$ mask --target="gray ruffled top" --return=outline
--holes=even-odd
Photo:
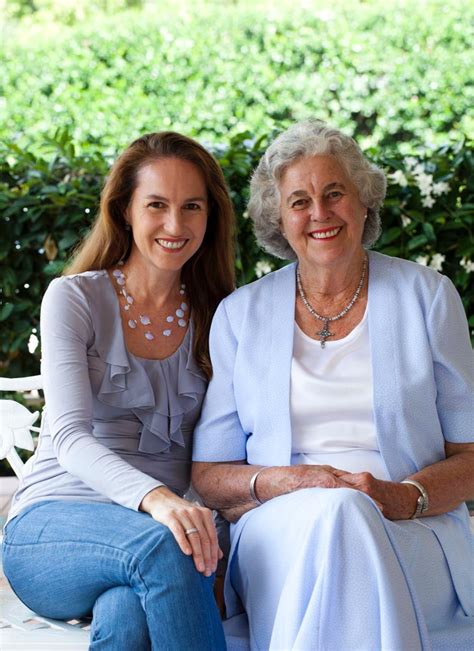
[[[179,348],[165,360],[144,359],[131,354],[126,348],[115,289],[105,271],[94,271],[53,280],[43,299],[41,317],[42,369],[45,391],[46,407],[37,451],[27,465],[27,472],[12,503],[10,518],[32,503],[48,499],[63,499],[81,501],[112,501],[137,510],[144,495],[154,487],[164,484],[182,496],[189,486],[192,432],[199,415],[207,383],[192,354],[192,321]]]

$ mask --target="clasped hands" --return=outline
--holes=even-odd
[[[192,555],[196,569],[206,576],[210,576],[216,569],[218,560],[222,558],[223,554],[219,546],[212,511],[207,508],[179,497],[165,486],[160,486],[149,492],[143,499],[140,505],[140,510],[148,513],[154,519],[169,528],[183,553],[187,555]]]
[[[350,488],[358,490],[369,496],[376,504],[386,518],[391,520],[410,519],[416,508],[417,489],[409,485],[396,482],[377,479],[369,472],[352,473],[325,465],[317,466],[305,465],[296,467],[302,470],[302,482],[297,488],[311,487],[340,488]]]

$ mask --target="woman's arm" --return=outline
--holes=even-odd
[[[474,443],[455,444],[446,442],[446,458],[406,478],[418,481],[427,491],[429,498],[429,508],[421,516],[439,515],[454,509],[461,503],[474,498]],[[414,485],[380,480],[374,478],[370,473],[342,474],[338,477],[353,487],[365,493],[377,501],[385,517],[392,520],[409,519],[415,512],[420,492]]]
[[[208,507],[218,510],[224,518],[231,522],[235,522],[246,512],[258,506],[250,493],[250,480],[258,470],[262,469],[257,478],[254,485],[254,492],[258,499],[263,503],[275,497],[305,488],[318,487],[330,488],[351,487],[343,480],[337,476],[344,473],[330,466],[306,465],[271,467],[244,465],[244,460],[232,463],[215,463],[193,462],[192,481],[194,486]]]
[[[350,473],[328,466],[300,465],[288,467],[269,467],[260,473],[254,487],[258,499],[263,502],[283,494],[304,488],[315,487],[331,488],[348,487],[362,491],[373,499],[388,519],[409,519],[415,512],[420,492],[414,485],[381,480],[368,473]],[[421,483],[429,495],[429,507],[422,516],[438,515],[452,510],[467,500],[474,499],[474,443],[466,444],[446,443],[446,459],[431,465],[409,477]],[[235,522],[246,512],[257,506],[250,494],[250,479],[260,467],[244,465],[242,461],[234,464],[194,462],[193,467],[193,484],[209,507],[219,510],[228,521]]]
[[[44,385],[47,421],[49,426],[53,448],[59,463],[66,471],[77,477],[100,494],[123,506],[137,510],[144,496],[162,483],[133,467],[119,456],[97,440],[92,431],[93,401],[87,355],[95,336],[87,299],[81,288],[80,279],[66,277],[55,280],[51,283],[43,299],[41,311],[41,344],[42,354],[41,369]],[[114,327],[113,318],[109,327]]]

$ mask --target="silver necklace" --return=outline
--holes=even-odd
[[[303,289],[300,276],[299,267],[297,267],[296,273],[297,283],[299,294],[304,305],[310,314],[316,319],[324,322],[323,328],[314,334],[320,337],[321,348],[325,348],[325,344],[327,339],[335,334],[329,330],[329,322],[336,321],[340,319],[349,312],[357,300],[364,283],[367,267],[367,255],[364,259],[362,272],[360,280],[356,290],[352,298],[343,310],[336,315],[329,317],[318,314],[311,305],[308,300]]]
[[[136,329],[139,325],[145,327],[144,337],[149,341],[155,340],[155,336],[151,330],[153,323],[148,315],[139,313],[137,318],[132,317],[135,307],[135,300],[126,288],[126,277],[121,269],[115,269],[112,273],[119,288],[119,294],[123,296],[125,300],[123,308],[126,313],[128,326],[132,329]],[[170,314],[165,318],[166,326],[161,332],[162,336],[169,337],[172,333],[172,328],[176,322],[178,326],[183,328],[187,326],[189,318],[189,308],[187,303],[183,300],[185,295],[185,285],[183,282],[180,286],[179,293],[182,297],[182,301],[174,314]]]

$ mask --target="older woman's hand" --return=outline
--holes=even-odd
[[[307,488],[319,487],[324,488],[333,488],[352,487],[343,479],[348,475],[347,471],[340,470],[329,465],[309,465],[299,465],[291,467],[291,478],[290,482],[291,491]]]
[[[416,500],[419,495],[417,489],[410,485],[396,482],[382,480],[375,478],[370,472],[362,472],[360,473],[338,473],[339,479],[349,486],[366,494],[374,500],[386,518],[392,520],[409,519],[415,511],[416,507]]]
[[[192,554],[196,569],[208,576],[215,572],[218,561],[223,555],[219,547],[216,529],[211,511],[207,508],[188,501],[177,496],[165,486],[161,486],[147,493],[140,504],[140,510],[147,512],[157,521],[168,527],[171,531],[183,553],[187,555]]]

